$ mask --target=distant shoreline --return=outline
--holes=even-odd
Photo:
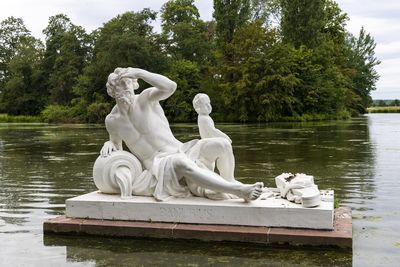
[[[400,106],[388,106],[384,107],[371,107],[367,108],[368,113],[400,113]]]
[[[0,123],[30,123],[35,124],[39,123],[60,124],[94,124],[77,120],[71,120],[71,118],[65,118],[65,121],[61,117],[59,121],[46,121],[46,119],[41,116],[12,115],[4,114],[0,114]],[[260,123],[283,122],[299,122],[318,121],[341,120],[345,120],[351,118],[351,117],[344,114],[328,115],[330,114],[305,114],[301,116],[291,117],[282,117],[276,120],[272,121],[252,122],[248,122],[244,124]],[[367,113],[400,113],[400,106],[390,106],[386,107],[373,107],[367,108]],[[171,119],[170,123],[195,123],[195,121],[172,121]],[[242,122],[224,121],[216,121],[219,123],[240,123]]]

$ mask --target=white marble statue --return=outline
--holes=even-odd
[[[224,133],[215,127],[214,122],[209,115],[211,113],[212,109],[209,96],[203,93],[199,93],[194,97],[193,102],[193,106],[198,114],[198,122],[199,132],[202,139],[216,137],[221,137],[227,139],[232,144],[232,140]]]
[[[110,140],[106,142],[101,150],[101,155],[95,163],[93,174],[96,185],[103,193],[121,193],[122,198],[132,195],[154,196],[159,202],[172,197],[186,197],[192,195],[214,198],[229,198],[233,195],[248,201],[257,199],[262,194],[263,184],[259,182],[254,184],[242,184],[234,179],[234,159],[230,139],[224,134],[219,137],[213,137],[182,143],[174,137],[159,101],[164,100],[171,96],[176,90],[176,83],[164,76],[136,68],[118,68],[108,76],[107,93],[116,100],[116,104],[105,121]],[[129,164],[129,156],[122,155],[122,142],[124,142],[131,152],[141,163],[140,167],[134,164]],[[139,86],[137,79],[141,79],[154,87],[145,89],[139,95],[134,92]],[[214,163],[218,169],[220,174],[214,173]]]

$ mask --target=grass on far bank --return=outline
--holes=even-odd
[[[345,111],[341,111],[336,114],[318,114],[312,113],[308,114],[304,114],[300,116],[282,117],[281,117],[276,121],[281,122],[298,122],[317,121],[338,120],[346,120],[350,118],[351,118],[351,114],[349,112]]]
[[[373,107],[367,108],[368,113],[400,113],[400,106],[389,106],[385,107]]]
[[[31,116],[19,115],[17,116],[5,114],[0,114],[0,123],[62,123],[85,123],[71,117],[68,112],[64,111],[59,113],[57,109],[50,108],[52,109],[46,109],[41,115],[35,116]],[[337,114],[304,114],[300,116],[283,117],[279,117],[275,119],[268,121],[271,122],[300,122],[315,121],[338,120],[345,120],[351,118],[350,113],[346,112],[340,112]]]
[[[38,123],[43,122],[42,118],[39,116],[31,116],[19,115],[17,116],[5,114],[0,114],[0,123]]]

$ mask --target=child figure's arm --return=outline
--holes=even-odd
[[[210,116],[206,115],[199,115],[198,118],[198,124],[200,135],[202,139],[207,138],[217,137],[221,137],[227,139],[231,144],[232,142],[228,135],[216,128],[215,127],[214,122]]]

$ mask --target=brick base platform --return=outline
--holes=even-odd
[[[64,234],[87,235],[151,238],[178,239],[193,239],[205,241],[226,241],[271,244],[309,245],[314,246],[336,246],[344,248],[352,248],[352,222],[351,209],[346,207],[335,209],[334,220],[334,230],[319,230],[301,229],[242,226],[191,224],[167,223],[135,221],[124,221],[69,218],[65,216],[61,216],[48,220],[44,222],[43,229],[45,234]]]

